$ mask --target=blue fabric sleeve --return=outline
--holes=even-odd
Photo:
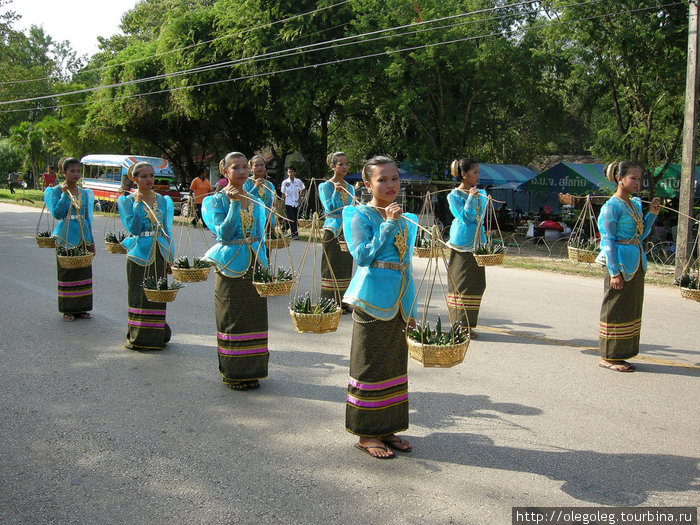
[[[616,241],[617,229],[617,224],[619,217],[616,208],[611,205],[602,207],[599,222],[599,227],[601,235],[601,251],[604,252],[606,266],[610,275],[613,276],[620,274],[619,263],[617,255],[617,245]]]
[[[70,208],[70,199],[66,192],[62,192],[60,186],[56,186],[46,190],[44,194],[44,198],[47,209],[55,219],[60,220],[66,217]]]
[[[353,257],[359,266],[368,266],[375,260],[377,252],[388,242],[392,242],[398,223],[396,220],[384,220],[380,226],[378,233],[375,237],[372,226],[367,219],[356,211],[352,215],[350,227],[351,233],[350,239],[352,239],[350,250]]]

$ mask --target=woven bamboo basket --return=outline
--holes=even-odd
[[[323,333],[336,331],[337,327],[339,323],[342,311],[339,306],[334,312],[323,314],[304,314],[296,312],[290,309],[290,315],[297,332],[302,333]]]
[[[107,242],[105,242],[105,246],[107,251],[111,254],[123,254],[127,253],[126,249],[119,243]]]
[[[148,289],[144,288],[144,292],[148,300],[154,302],[160,303],[167,302],[173,302],[179,290],[178,289],[158,290]]]
[[[95,254],[89,253],[87,255],[77,256],[57,256],[59,263],[63,269],[71,269],[82,268],[90,266],[93,258]]]
[[[348,252],[349,250],[348,245],[346,241],[339,241],[339,244],[340,250],[344,252]]]
[[[53,237],[45,237],[35,236],[36,241],[39,247],[42,248],[55,248],[56,244],[55,243],[55,238]]]
[[[597,256],[597,252],[595,251],[572,247],[573,246],[567,246],[568,258],[573,261],[580,262],[590,263],[594,263]]]
[[[501,252],[502,253],[490,254],[474,254],[474,257],[478,266],[491,266],[498,265],[502,264],[504,259],[505,253]]]
[[[470,340],[468,337],[464,342],[452,345],[432,345],[424,344],[407,337],[407,342],[411,359],[419,363],[424,367],[430,367],[447,368],[452,367],[463,362]]]
[[[173,280],[180,282],[201,282],[207,280],[211,267],[199,268],[178,268],[172,267]]]
[[[681,296],[682,298],[696,301],[700,301],[700,290],[696,289],[685,288],[681,287]]]
[[[280,237],[270,238],[266,239],[266,247],[269,249],[281,249],[289,246],[290,242],[290,238]]]
[[[416,247],[418,246],[414,247],[414,256],[420,258],[430,258],[432,254],[432,248],[430,247]]]
[[[301,228],[305,228],[303,229],[310,228],[312,225],[312,220],[310,219],[298,219],[298,227]]]
[[[252,281],[260,297],[275,297],[284,295],[288,295],[291,291],[294,282],[293,278],[285,281],[261,282]]]

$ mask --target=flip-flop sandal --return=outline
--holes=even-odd
[[[353,446],[358,449],[363,451],[372,457],[376,459],[385,460],[390,459],[394,459],[396,456],[392,453],[388,456],[376,456],[369,451],[372,449],[380,449],[385,451],[390,452],[385,446],[366,446],[368,447],[363,446],[357,443]]]
[[[91,319],[92,317],[91,313],[87,312],[82,312],[74,314],[75,318],[84,319]]]
[[[611,363],[609,364],[599,363],[599,366],[606,369],[614,371],[626,373],[627,372],[634,372],[635,368],[632,366],[624,367],[624,364],[620,363]],[[621,366],[624,368],[619,368]]]
[[[386,445],[395,450],[401,452],[409,452],[413,449],[410,445],[406,448],[402,448],[395,445],[403,444],[408,442],[397,436],[393,437],[395,438],[385,439],[380,440]]]
[[[75,320],[75,316],[72,314],[63,314],[62,320],[65,322],[72,322]]]

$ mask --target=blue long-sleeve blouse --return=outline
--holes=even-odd
[[[613,196],[602,206],[598,220],[598,225],[601,236],[601,250],[596,261],[606,266],[611,277],[621,273],[625,281],[631,280],[639,267],[641,261],[645,273],[647,268],[647,260],[642,246],[641,241],[648,236],[658,215],[649,212],[643,217],[641,200],[636,197],[630,199],[630,207],[618,197]]]
[[[479,243],[487,243],[483,225],[488,198],[484,189],[478,189],[478,195],[474,196],[455,188],[447,196],[450,211],[454,217],[450,229],[450,237],[449,242],[452,248],[461,252],[470,252],[474,250],[474,242],[479,229]]]
[[[218,193],[203,199],[202,212],[203,219],[208,228],[216,235],[217,243],[206,252],[203,259],[215,265],[224,276],[235,278],[242,277],[254,261],[257,253],[257,259],[264,267],[268,265],[265,247],[265,232],[266,210],[255,197],[249,193],[249,205],[247,209],[251,216],[251,223],[246,226],[242,218],[240,200],[230,200],[225,193]]]
[[[344,302],[380,320],[392,320],[399,310],[404,320],[415,317],[415,286],[412,275],[412,266],[411,261],[418,227],[404,218],[417,222],[417,217],[413,214],[404,214],[397,220],[384,220],[378,210],[366,205],[353,206],[347,205],[343,211],[343,229],[350,253],[357,263],[358,267],[343,297]],[[405,235],[406,251],[401,255],[396,244],[398,234]],[[402,264],[402,269],[394,269],[375,267],[381,263]]]
[[[136,202],[133,195],[122,196],[118,199],[117,204],[121,221],[130,236],[120,242],[127,251],[126,255],[128,259],[142,266],[148,266],[155,261],[155,243],[166,262],[173,262],[172,226],[174,214],[173,203],[170,197],[156,194],[155,207],[155,218],[149,213],[146,205],[141,202]]]
[[[318,189],[325,216],[323,228],[331,230],[336,238],[342,230],[342,225],[343,221],[342,216],[343,208],[347,205],[353,203],[353,199],[355,195],[354,189],[351,184],[344,182],[346,188],[350,195],[343,191],[335,191],[335,184],[329,180],[319,185]]]
[[[58,222],[53,230],[52,235],[55,239],[58,246],[69,248],[75,248],[80,246],[84,240],[86,245],[93,245],[92,223],[94,204],[94,195],[91,190],[78,188],[80,201],[79,211],[75,209],[76,200],[72,203],[68,192],[63,192],[60,186],[55,186],[46,189],[44,193],[44,200],[48,211]]]
[[[250,176],[243,185],[243,189],[261,201],[267,208],[274,209],[273,207],[276,194],[274,185],[271,181],[264,179],[264,185],[260,187],[255,187],[255,178]],[[268,210],[265,210],[267,220],[269,218],[271,228],[275,226],[275,214]]]

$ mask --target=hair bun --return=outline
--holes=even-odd
[[[604,169],[604,173],[607,179],[611,182],[616,182],[616,178],[617,170],[619,163],[617,162],[610,162]]]
[[[327,155],[326,160],[326,164],[329,166],[327,167],[331,167],[331,162],[334,154],[332,153],[331,153]]]
[[[454,159],[451,163],[450,168],[450,173],[453,178],[459,178],[460,175],[459,160]]]

